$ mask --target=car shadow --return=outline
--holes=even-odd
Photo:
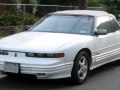
[[[7,89],[10,90],[16,89],[17,90],[25,90],[23,89],[27,90],[25,89],[32,90],[38,89],[43,90],[52,90],[56,89],[60,88],[59,89],[68,87],[73,86],[69,78],[63,79],[49,80],[38,80],[35,78],[31,76],[27,76],[25,75],[18,77],[13,77],[15,78],[7,76],[2,76],[2,78],[0,78],[0,90],[1,90],[1,88]]]
[[[43,90],[54,90],[56,89],[63,90],[61,89],[65,90],[64,88],[70,87],[69,88],[73,87],[72,88],[76,86],[76,85],[73,84],[69,78],[64,79],[48,80],[37,80],[35,77],[29,76],[24,75],[12,78],[5,75],[1,75],[0,78],[0,90],[2,90],[3,87],[3,90],[26,90],[26,89],[30,90],[34,90],[38,89]],[[118,67],[115,63],[111,63],[104,65],[98,68],[91,71],[90,74],[90,75],[86,83],[84,84],[81,85],[85,85],[91,83],[92,83],[93,79],[96,78],[102,74],[106,72],[108,72]]]
[[[106,64],[99,67],[90,71],[90,76],[88,77],[92,77],[91,78],[101,74],[104,74],[105,72],[109,72],[114,70],[115,69],[120,66],[120,65],[117,65],[116,62],[113,62]]]

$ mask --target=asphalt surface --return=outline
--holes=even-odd
[[[110,63],[110,64],[105,65],[96,69],[92,70],[88,79],[87,82],[81,85],[73,85],[69,79],[50,80],[37,80],[36,78],[29,76],[22,76],[14,78],[9,77],[5,75],[0,74],[0,90],[120,90],[120,66],[119,66],[114,63]]]

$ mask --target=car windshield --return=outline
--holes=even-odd
[[[51,15],[43,18],[38,22],[31,28],[30,27],[30,31],[37,32],[47,32],[62,33],[66,33],[75,34],[90,35],[93,29],[94,17],[90,16],[76,16],[60,15]]]

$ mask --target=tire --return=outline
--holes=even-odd
[[[118,65],[120,65],[120,60],[117,60],[116,63]]]
[[[74,84],[84,84],[82,83],[86,82],[87,79],[89,74],[90,68],[90,58],[87,52],[83,51],[81,51],[77,56],[74,61],[73,70],[72,68],[71,78]]]

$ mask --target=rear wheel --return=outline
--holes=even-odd
[[[86,81],[89,74],[90,64],[90,58],[87,52],[83,51],[82,50],[76,58],[74,62],[73,69],[72,70],[71,77],[74,83],[77,84],[81,84],[85,82]]]

